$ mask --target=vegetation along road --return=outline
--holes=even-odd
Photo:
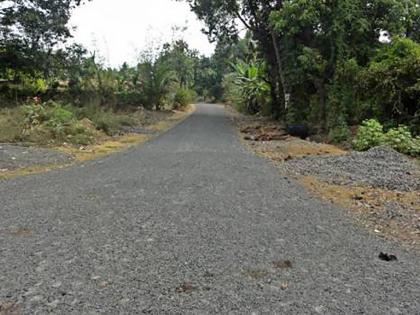
[[[270,163],[246,150],[237,137],[222,106],[201,104],[193,115],[167,133],[141,146],[65,169],[0,182],[0,303],[9,313],[44,314],[51,312],[59,314],[128,313],[195,313],[372,314],[418,314],[420,309],[419,254],[360,229],[339,209],[314,198],[301,187],[279,173]],[[377,258],[380,252],[394,254],[397,260],[387,262]]]

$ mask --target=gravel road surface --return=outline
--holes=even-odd
[[[196,113],[172,130],[141,146],[97,160],[77,165],[67,169],[0,182],[0,313],[6,309],[23,314],[132,314],[137,313],[174,314],[420,314],[420,255],[358,228],[344,215],[344,211],[316,199],[295,183],[281,175],[269,162],[252,154],[242,147],[223,108],[215,105],[199,105]],[[385,262],[378,258],[380,252],[396,255],[397,261]]]
[[[0,142],[0,170],[12,170],[24,167],[43,165],[67,164],[72,162],[72,157],[67,154],[53,150],[43,148],[39,148],[27,146],[27,147],[19,145],[1,144]]]
[[[408,191],[420,191],[420,170],[415,163],[402,154],[388,147],[376,147],[364,152],[350,152],[345,155],[337,156],[310,156],[294,159],[289,161],[283,165],[283,169],[289,173],[296,174],[314,176],[330,183],[338,185],[342,185],[369,186],[377,188],[384,188],[389,190]]]

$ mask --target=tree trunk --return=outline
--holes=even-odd
[[[321,126],[320,125],[322,133],[327,131],[327,94],[325,81],[322,79],[316,79],[315,81],[314,79],[315,87],[316,87],[319,99],[320,112]]]
[[[290,104],[290,99],[291,93],[286,80],[282,63],[280,49],[275,33],[271,30],[272,43],[275,54],[279,77],[281,83],[283,95],[284,103],[284,110],[286,111]]]

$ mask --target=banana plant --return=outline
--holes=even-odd
[[[266,72],[264,63],[255,59],[248,63],[241,60],[232,65],[235,72],[235,83],[238,87],[243,97],[247,111],[252,114],[258,113],[261,109],[262,106],[268,102],[270,91],[270,86],[264,79]]]

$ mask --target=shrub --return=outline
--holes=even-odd
[[[234,83],[238,88],[239,91],[242,95],[243,106],[246,106],[246,111],[250,114],[255,114],[262,111],[262,109],[267,107],[270,102],[270,93],[271,89],[269,84],[266,81],[267,72],[265,63],[255,59],[255,60],[248,63],[243,61],[240,61],[233,65],[235,71],[234,78]]]
[[[420,137],[413,138],[411,134],[408,127],[402,125],[397,128],[390,129],[385,135],[384,139],[384,143],[388,145],[399,152],[415,156],[420,156]]]
[[[354,148],[359,151],[364,151],[376,146],[382,145],[384,142],[384,137],[383,126],[375,119],[371,119],[369,120],[365,120],[360,127],[354,140],[353,143]]]
[[[73,112],[57,104],[51,109],[49,119],[62,124],[68,123],[74,119],[75,119],[75,116]]]
[[[83,121],[79,120],[76,114],[79,109],[69,106],[65,106],[56,102],[51,101],[44,103],[31,103],[26,105],[21,108],[22,118],[23,123],[21,135],[21,140],[44,144],[56,142],[68,142],[80,145],[86,145],[94,142],[94,127],[88,127],[83,124]]]
[[[43,123],[47,120],[48,120],[48,113],[46,107],[42,104],[27,104],[29,105],[25,105],[22,107],[22,111],[24,118],[24,122],[27,127],[30,127],[42,124]]]
[[[353,145],[356,150],[363,151],[379,145],[387,145],[399,152],[402,153],[414,156],[420,156],[420,137],[413,137],[408,127],[401,124],[399,127],[390,129],[387,133],[384,133],[382,125],[375,119],[371,119],[363,122],[358,131],[356,137],[353,142]]]
[[[127,108],[131,106],[137,106],[144,105],[147,101],[143,93],[135,92],[118,92],[117,94],[116,92],[117,101],[117,105],[119,109],[122,109]]]
[[[341,126],[337,126],[331,129],[329,133],[329,140],[334,143],[339,143],[347,141],[350,137],[351,133],[348,127],[349,126],[343,125],[339,125]]]
[[[90,144],[94,142],[94,126],[91,126],[92,123],[89,120],[85,119],[81,121],[75,121],[71,124],[67,126],[64,131],[65,135],[65,141],[75,144],[82,145],[86,145]],[[86,120],[89,123],[85,123]]]
[[[242,113],[246,113],[246,108],[245,99],[241,92],[239,87],[236,85],[235,81],[236,73],[232,73],[227,75],[223,78],[222,86],[223,86],[224,93],[224,97],[223,101],[232,106],[238,111]]]
[[[136,124],[136,120],[128,114],[120,113],[116,113],[108,109],[96,105],[92,105],[87,107],[79,109],[76,116],[80,119],[87,118],[94,124],[97,130],[100,130],[111,136],[117,134],[120,130],[121,126],[132,126]]]
[[[176,91],[176,92],[173,99],[173,108],[177,109],[184,108],[194,101],[196,96],[194,91],[185,88],[181,88]]]

